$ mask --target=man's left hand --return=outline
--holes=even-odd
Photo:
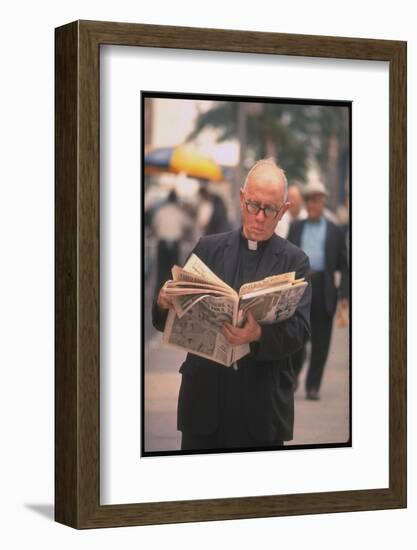
[[[225,323],[223,327],[223,332],[228,342],[232,345],[239,345],[247,343],[259,341],[261,334],[261,329],[260,325],[256,322],[251,312],[249,310],[245,324],[240,328],[234,327],[228,323]]]

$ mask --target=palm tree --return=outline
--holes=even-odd
[[[239,108],[242,107],[245,112],[246,126],[246,150],[243,154],[244,167],[248,169],[247,160],[255,158],[274,157],[284,166],[289,179],[304,179],[307,169],[307,161],[310,147],[308,131],[312,116],[310,106],[267,103],[220,102],[210,110],[199,114],[194,129],[188,137],[188,141],[194,139],[206,128],[215,128],[218,132],[217,141],[221,142],[238,137]]]
[[[274,157],[285,170],[289,182],[294,180],[305,181],[310,162],[313,158],[317,163],[336,203],[341,197],[340,189],[344,186],[348,174],[349,162],[349,111],[347,106],[291,104],[281,103],[226,102],[215,102],[213,108],[198,115],[193,131],[188,135],[188,140],[195,139],[206,127],[218,131],[217,142],[233,139],[237,139],[241,145],[241,157],[236,179],[241,183],[243,174],[257,158]]]

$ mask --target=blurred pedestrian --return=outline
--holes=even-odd
[[[176,192],[173,188],[169,194],[167,200],[154,214],[152,220],[152,227],[157,239],[157,273],[155,289],[157,293],[161,287],[167,280],[172,278],[171,273],[172,266],[180,263],[180,251],[181,241],[185,233],[191,224],[191,220],[179,203]]]
[[[225,232],[231,230],[231,225],[229,221],[226,207],[221,197],[216,193],[211,193],[206,186],[201,186],[199,190],[199,197],[200,201],[197,213],[197,225],[200,231],[201,236]]]
[[[276,234],[283,238],[287,238],[290,225],[294,220],[302,220],[307,218],[307,212],[304,206],[300,188],[298,184],[295,183],[289,186],[288,191],[287,201],[291,204],[290,207],[284,215],[277,226],[276,230]]]
[[[296,221],[291,224],[288,236],[288,240],[300,247],[309,256],[311,267],[312,298],[311,307],[311,355],[306,380],[306,399],[318,400],[323,373],[328,354],[331,338],[333,319],[339,298],[342,309],[347,310],[349,286],[346,243],[342,231],[332,222],[326,218],[324,213],[327,191],[322,183],[318,181],[308,183],[304,190],[304,195],[308,219],[300,221]],[[296,376],[300,373],[303,364],[304,352],[302,349],[293,356],[293,364]],[[340,285],[338,289],[335,284],[335,272],[341,272]]]

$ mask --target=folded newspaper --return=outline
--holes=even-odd
[[[169,310],[164,332],[163,343],[212,360],[226,366],[230,366],[250,351],[248,344],[233,346],[229,344],[222,332],[223,324],[228,323],[234,326],[242,326],[246,319],[247,311],[251,311],[256,321],[261,324],[276,323],[291,318],[308,284],[302,279],[295,279],[295,272],[285,273],[242,285],[238,293],[212,272],[196,255],[192,254],[183,269],[175,265],[172,270],[173,280],[166,282],[165,292],[172,297],[174,308]]]

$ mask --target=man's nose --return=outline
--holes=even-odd
[[[264,221],[266,219],[265,212],[262,210],[258,210],[260,211],[256,214],[256,218],[260,220],[260,221]]]

